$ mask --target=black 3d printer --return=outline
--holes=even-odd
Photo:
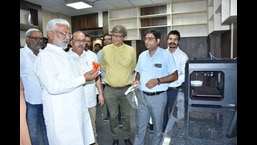
[[[186,64],[185,81],[185,98],[188,105],[215,105],[225,107],[235,107],[237,103],[237,60],[233,59],[218,60],[206,59],[189,59]]]

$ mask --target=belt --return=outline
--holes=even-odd
[[[173,88],[178,89],[182,87],[180,86],[176,87],[167,87],[169,88]]]
[[[120,87],[113,87],[110,85],[106,83],[105,85],[109,87],[111,87],[117,89],[121,89],[126,87],[130,87],[132,85],[130,84]]]
[[[152,92],[144,92],[143,90],[143,93],[149,96],[159,95],[160,94],[166,91],[162,91]]]

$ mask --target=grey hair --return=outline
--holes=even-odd
[[[31,32],[35,32],[34,31],[42,33],[39,29],[35,28],[32,28],[28,29],[25,33],[25,38],[31,37],[30,36]]]
[[[127,35],[127,31],[125,26],[121,25],[118,25],[114,26],[111,32],[114,33],[118,33],[116,32],[121,33],[122,33],[123,37],[126,37]]]
[[[58,24],[60,24],[67,25],[70,29],[70,25],[68,21],[64,19],[60,18],[53,18],[55,19],[50,19],[52,20],[48,21],[46,28],[46,32],[47,34],[50,30],[51,31],[55,30],[55,26]]]

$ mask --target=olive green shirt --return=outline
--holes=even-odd
[[[102,50],[102,61],[101,65],[105,72],[104,82],[109,85],[113,87],[122,87],[130,84],[133,82],[135,66],[136,66],[136,50],[132,47],[126,44],[124,44],[118,47],[113,44],[112,44],[105,46]]]

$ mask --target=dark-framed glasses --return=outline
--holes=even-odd
[[[70,37],[71,39],[72,35],[71,33],[63,32],[55,30],[55,32],[57,32],[61,34],[66,37],[68,36],[69,39]]]
[[[43,37],[27,37],[33,39],[37,41],[43,41]]]
[[[112,34],[112,37],[117,39],[121,39],[123,36],[122,35],[118,35]]]

